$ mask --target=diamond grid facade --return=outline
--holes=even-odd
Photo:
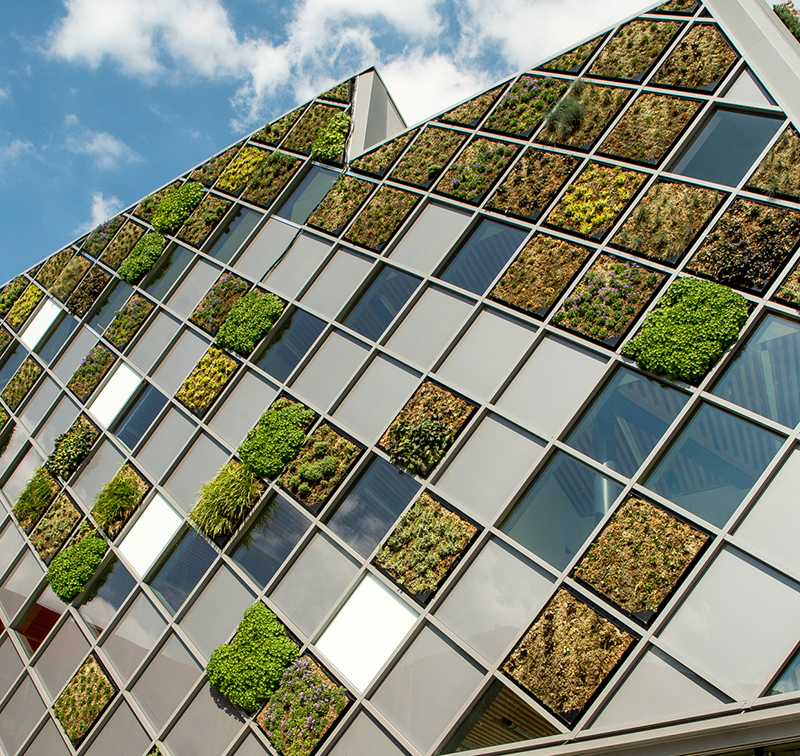
[[[671,0],[408,131],[381,114],[381,88],[373,70],[346,82],[238,143],[9,283],[0,294],[0,383],[4,450],[0,459],[0,748],[7,756],[69,754],[211,756],[496,753],[794,753],[800,738],[798,652],[800,617],[800,563],[796,547],[800,406],[799,137],[752,38],[764,23],[761,6]],[[725,318],[741,313],[734,331],[704,365],[659,370],[628,346],[684,281],[711,281]],[[204,671],[218,648],[241,644],[252,605],[270,611],[301,657],[254,707],[216,689]],[[319,152],[318,135],[348,115],[353,128],[344,154]],[[308,711],[306,673],[325,686],[331,699]],[[268,425],[282,411],[301,439],[279,454],[281,422]],[[231,513],[225,507],[246,477],[245,504]]]

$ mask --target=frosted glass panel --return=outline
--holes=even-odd
[[[34,351],[41,340],[58,317],[63,310],[53,301],[48,299],[44,303],[35,316],[30,322],[21,334],[20,339],[25,347],[30,351]]]
[[[150,503],[125,537],[120,546],[120,551],[140,576],[144,576],[184,522],[180,516],[160,494],[156,494]]]
[[[141,382],[141,376],[125,364],[120,363],[100,393],[92,402],[89,409],[100,423],[107,428],[114,422],[120,412],[139,386]]]

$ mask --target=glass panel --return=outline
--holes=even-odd
[[[69,756],[70,752],[64,743],[57,727],[52,720],[48,720],[40,732],[39,732],[29,748],[25,752],[25,756]]]
[[[489,661],[494,663],[538,612],[552,591],[553,578],[505,544],[493,538],[484,548],[437,611],[436,616]]]
[[[594,401],[582,419],[567,438],[567,444],[614,470],[631,477],[650,453],[688,400],[686,395],[631,370],[620,368]]]
[[[62,354],[55,366],[54,371],[57,376],[65,383],[69,381],[74,372],[88,353],[97,343],[98,339],[92,332],[84,328],[82,328],[66,350]],[[0,371],[0,386],[4,386],[3,371]]]
[[[32,476],[35,469],[43,464],[44,460],[41,456],[35,449],[31,448],[17,465],[10,477],[2,487],[2,489],[9,503],[14,504],[17,500],[20,494]]]
[[[11,378],[28,355],[27,350],[15,341],[13,348],[6,353],[6,360],[0,369],[0,392],[4,389]],[[68,380],[72,373],[71,371],[64,380]]]
[[[127,702],[123,701],[105,725],[102,730],[86,752],[86,756],[107,756],[112,753],[116,756],[140,756],[145,753],[151,741],[144,729],[135,716]]]
[[[768,315],[740,349],[713,390],[714,394],[793,428],[800,420],[800,324],[774,315]]]
[[[40,646],[66,609],[66,605],[58,599],[52,589],[48,586],[35,602],[25,613],[23,617],[18,623],[16,628],[23,646],[31,656]]]
[[[355,754],[379,754],[383,756],[407,756],[407,752],[398,745],[366,712],[362,710],[350,724],[347,730],[331,751],[331,756],[351,756]]]
[[[493,221],[482,220],[446,267],[440,277],[445,281],[479,295],[483,294],[522,243],[526,235],[524,230]]]
[[[208,341],[189,330],[185,330],[172,346],[166,356],[153,374],[154,380],[169,394],[174,394],[181,386],[197,362],[206,352],[209,346]]]
[[[240,730],[244,722],[236,709],[210,685],[205,684],[166,738],[166,744],[175,756],[218,756],[225,751],[230,742]]]
[[[749,69],[745,67],[740,72],[731,86],[723,97],[727,102],[746,105],[751,105],[757,107],[773,106],[776,104],[769,95],[758,80],[756,76]]]
[[[134,449],[145,434],[156,417],[167,402],[167,398],[155,387],[148,384],[139,397],[121,419],[114,432],[118,439],[130,449]]]
[[[265,282],[271,291],[289,299],[294,299],[305,285],[311,276],[317,269],[330,250],[331,244],[323,240],[305,233],[301,233],[282,260],[266,277]]]
[[[149,283],[145,286],[145,290],[154,298],[160,300],[165,296],[195,256],[193,252],[186,248],[176,244],[169,252]]]
[[[87,324],[98,333],[103,333],[113,319],[116,313],[128,300],[133,292],[133,288],[126,283],[116,278],[101,300],[101,303],[93,316]]]
[[[171,407],[162,418],[151,436],[137,453],[137,461],[141,462],[156,480],[160,480],[179,452],[185,445],[196,428],[196,424],[178,409]]]
[[[314,165],[308,174],[283,205],[277,215],[300,225],[304,224],[310,215],[338,178],[340,173]]]
[[[703,405],[676,439],[645,483],[650,489],[721,528],[755,483],[780,447],[783,440],[777,435],[709,405]]]
[[[245,251],[232,266],[238,271],[256,281],[261,280],[266,273],[283,254],[298,232],[297,228],[289,225],[275,218],[271,218],[252,240]]]
[[[56,698],[63,687],[73,676],[81,663],[87,656],[90,646],[73,619],[69,618],[57,633],[34,666],[52,700]]]
[[[45,364],[49,364],[55,356],[58,351],[62,348],[78,325],[79,321],[71,315],[67,314],[53,331],[37,348],[37,353]]]
[[[190,511],[196,499],[197,494],[201,486],[207,479],[211,479],[222,467],[229,458],[229,452],[210,436],[202,434],[195,441],[176,469],[167,480],[165,485],[168,492],[172,495],[176,502],[186,512]]]
[[[285,559],[309,528],[311,522],[295,506],[279,495],[275,495],[249,528],[232,555],[233,560],[258,584],[263,588],[277,571]]]
[[[44,573],[36,557],[30,550],[26,550],[23,556],[12,570],[0,588],[0,605],[5,611],[6,615],[10,620],[15,615],[38,585]]]
[[[44,424],[37,433],[35,437],[45,452],[49,454],[53,449],[56,438],[70,427],[78,414],[78,405],[71,399],[67,396],[63,396],[59,401],[55,409],[49,416]]]
[[[4,475],[9,469],[13,469],[21,451],[28,443],[28,439],[26,434],[16,432],[11,435],[11,438],[5,453],[0,458],[0,475]],[[2,573],[2,559],[0,559],[0,576]],[[1,499],[0,503],[6,504]]]
[[[362,294],[342,323],[368,338],[377,341],[405,304],[420,282],[419,278],[390,267],[385,266],[374,280]]]
[[[272,598],[275,603],[306,635],[310,636],[319,623],[336,602],[358,571],[358,564],[324,535],[318,533],[295,562],[273,593]]]
[[[235,752],[234,756],[267,756],[268,752],[265,747],[261,745],[254,735],[249,734],[243,743]]]
[[[46,299],[36,314],[20,334],[20,340],[25,347],[32,351],[36,351],[36,348],[43,337],[63,311],[61,307],[52,300]]]
[[[144,511],[139,517],[120,545],[119,550],[140,576],[145,576],[160,554],[183,524],[182,518],[167,502],[160,494],[156,494]]]
[[[46,376],[45,377],[33,394],[31,398],[27,403],[19,416],[23,423],[28,429],[33,430],[37,426],[44,416],[54,404],[60,393],[61,389],[50,377]]]
[[[0,742],[8,755],[13,756],[31,732],[45,711],[44,705],[30,678],[26,678],[0,712]]]
[[[335,317],[367,275],[372,265],[372,260],[359,254],[340,249],[329,262],[310,288],[302,298],[302,303],[328,317]]]
[[[117,558],[112,558],[111,562],[105,567],[91,587],[84,601],[79,608],[80,613],[95,636],[99,636],[110,623],[117,611],[136,584],[135,579]]]
[[[278,390],[276,386],[265,380],[253,372],[246,372],[242,378],[217,412],[210,423],[210,427],[234,448],[242,442],[248,432],[253,426],[254,414],[269,406],[276,395]]]
[[[9,518],[4,528],[0,534],[0,576],[2,576],[14,560],[17,554],[24,543],[24,539],[13,520]]]
[[[178,287],[170,296],[168,302],[169,307],[178,315],[185,318],[191,314],[205,294],[218,278],[221,272],[220,268],[199,259],[183,279]]]
[[[178,329],[180,324],[176,319],[161,310],[150,323],[141,339],[137,342],[129,356],[132,361],[145,372],[149,371],[161,355],[169,342],[171,341]]]
[[[166,626],[166,622],[144,595],[140,594],[129,607],[122,619],[103,643],[102,647],[121,677],[127,681],[147,654],[155,645],[156,641]]]
[[[4,697],[15,681],[23,668],[23,664],[10,639],[7,637],[0,645],[0,698]]]
[[[256,363],[259,367],[279,381],[284,382],[322,332],[325,326],[325,322],[301,309],[295,309],[287,320],[275,334],[267,346],[263,354]]]
[[[688,149],[671,169],[674,173],[731,186],[737,185],[782,125],[783,119],[730,110],[718,109],[697,134]]]
[[[151,582],[152,589],[173,613],[177,611],[191,592],[199,583],[215,558],[216,552],[202,536],[193,529],[189,529],[173,549],[166,561]]]
[[[97,494],[104,485],[114,477],[123,463],[124,459],[123,455],[109,441],[103,441],[100,446],[93,454],[73,485],[73,489],[88,510],[92,505]]]
[[[140,375],[123,363],[119,363],[117,367],[104,387],[88,407],[100,424],[107,428],[111,426],[128,401],[140,386],[142,379]]]
[[[373,702],[420,751],[427,751],[482,680],[483,672],[475,663],[468,659],[436,630],[426,627],[415,640],[386,678],[372,698]]]
[[[522,497],[502,526],[504,532],[559,570],[563,570],[580,550],[591,532],[609,510],[623,489],[621,485],[559,451],[540,473]]]
[[[412,476],[405,475],[382,458],[375,457],[342,502],[328,524],[330,529],[365,557],[369,556],[389,530],[418,491],[419,485]]]
[[[239,206],[235,209],[232,217],[221,234],[210,249],[206,250],[208,255],[228,264],[244,241],[263,216],[259,213]]]
[[[142,708],[156,729],[161,729],[202,673],[202,669],[176,635],[172,635],[150,662],[132,689],[132,696]]]

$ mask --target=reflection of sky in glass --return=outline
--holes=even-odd
[[[111,562],[103,571],[89,591],[88,601],[79,608],[81,614],[94,634],[98,637],[108,625],[114,615],[135,585],[135,580],[115,556]]]
[[[104,650],[121,676],[127,680],[149,650],[153,648],[166,623],[147,598],[140,594],[134,601],[112,633],[102,644]]]

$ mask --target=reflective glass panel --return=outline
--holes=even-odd
[[[334,171],[323,168],[319,166],[314,166],[305,178],[290,196],[278,212],[278,216],[292,221],[298,224],[304,224],[310,215],[335,182],[340,174]]]
[[[27,600],[30,595],[38,585],[43,576],[44,572],[37,559],[31,551],[26,550],[23,556],[9,574],[0,588],[0,603],[8,618],[12,618]]]
[[[98,333],[103,333],[113,319],[117,311],[122,308],[133,292],[133,288],[126,283],[118,279],[114,279],[111,288],[107,290],[102,299],[100,305],[88,323],[89,326]]]
[[[14,560],[20,548],[24,543],[23,537],[13,520],[9,518],[6,523],[0,534],[0,576],[2,576]]]
[[[43,682],[50,696],[54,700],[67,682],[74,674],[89,652],[89,644],[73,619],[69,617],[59,630],[35,664],[35,669]]]
[[[177,244],[169,253],[153,277],[145,287],[146,291],[155,298],[161,300],[180,276],[194,257],[194,253],[188,249]]]
[[[123,701],[103,727],[100,733],[86,752],[86,756],[107,756],[111,753],[115,756],[140,756],[144,753],[149,753],[150,738],[134,714],[127,702]]]
[[[58,621],[66,608],[65,604],[57,598],[49,585],[42,594],[26,612],[16,627],[17,631],[24,646],[29,654],[33,654],[39,647]]]
[[[23,664],[10,639],[7,637],[0,644],[0,698],[5,696],[23,668]]]
[[[138,398],[124,415],[114,431],[117,438],[121,441],[130,449],[134,449],[168,400],[155,386],[148,384]]]
[[[11,378],[28,355],[27,350],[15,341],[13,348],[5,352],[5,361],[0,369],[0,392],[4,389]]]
[[[175,407],[171,407],[162,418],[149,438],[137,453],[137,459],[157,480],[161,478],[178,453],[184,446],[189,439],[196,427],[196,423]]]
[[[95,636],[99,636],[107,626],[137,582],[130,573],[118,559],[113,558],[110,562],[96,578],[79,609],[80,613]]]
[[[216,556],[216,552],[196,530],[190,528],[173,549],[166,561],[151,582],[151,587],[168,608],[175,612],[179,609],[189,594],[198,584]]]
[[[31,744],[29,748],[25,750],[25,756],[69,756],[70,752],[64,743],[57,727],[52,720],[48,720]]]
[[[274,335],[261,356],[256,363],[259,367],[279,381],[285,381],[321,333],[325,325],[324,321],[300,309],[295,309],[288,319]]]
[[[239,206],[221,234],[207,252],[207,254],[223,262],[228,263],[247,237],[263,216],[259,213]]]
[[[24,741],[30,734],[45,710],[42,700],[30,678],[26,676],[24,680],[0,712],[0,741],[6,753],[11,755],[15,754]]]
[[[166,743],[174,756],[218,756],[225,751],[230,742],[245,723],[236,708],[212,687],[206,683],[195,697],[166,738]]]
[[[232,448],[236,448],[243,440],[254,424],[254,413],[260,412],[271,404],[278,390],[276,386],[253,371],[247,371],[226,399],[209,423],[210,427],[226,441]]]
[[[68,313],[52,332],[38,347],[35,351],[46,364],[50,363],[57,353],[64,345],[78,325],[78,320]]]
[[[332,756],[352,756],[352,754],[379,754],[383,756],[406,756],[407,752],[403,749],[366,712],[362,710],[351,723],[344,734],[331,751]],[[238,752],[235,756],[241,756]]]
[[[102,644],[102,648],[111,660],[115,668],[124,680],[128,679],[147,654],[154,646],[158,637],[166,626],[166,622],[153,605],[144,595],[140,594],[132,603],[119,623]]]

